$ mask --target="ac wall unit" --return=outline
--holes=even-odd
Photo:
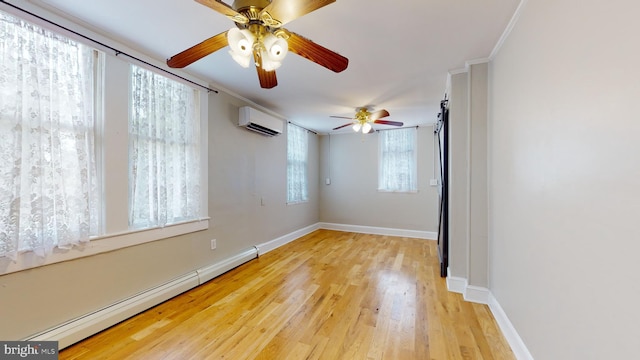
[[[255,109],[248,106],[244,106],[239,109],[239,125],[248,129],[249,130],[254,131],[266,136],[273,136],[280,135],[283,131],[284,122],[283,121],[270,115]]]

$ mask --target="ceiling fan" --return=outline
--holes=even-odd
[[[337,130],[352,125],[353,130],[357,132],[362,130],[362,133],[368,133],[373,132],[373,128],[371,124],[379,124],[395,126],[403,126],[403,122],[384,120],[380,119],[390,115],[388,111],[384,109],[372,112],[369,111],[365,106],[357,110],[354,118],[339,116],[331,116],[329,117],[337,118],[352,119],[353,121],[332,129]]]
[[[252,56],[256,66],[258,77],[262,88],[273,88],[278,84],[275,71],[281,64],[288,51],[292,52],[335,72],[340,72],[346,69],[348,65],[348,59],[293,32],[286,30],[281,26],[295,19],[336,1],[334,0],[235,0],[232,7],[219,0],[194,0],[226,16],[237,25],[229,30],[216,35],[175,55],[167,60],[168,66],[174,68],[182,68],[224,47],[229,46],[232,58],[242,66],[248,67]]]

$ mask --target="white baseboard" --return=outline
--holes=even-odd
[[[489,289],[482,287],[468,285],[468,281],[466,278],[447,276],[447,286],[449,291],[462,294],[465,301],[479,303],[488,305],[500,329],[515,355],[517,360],[534,360],[523,341],[510,321],[500,305]]]
[[[490,292],[487,288],[469,285],[467,279],[459,277],[448,276],[446,280],[448,290],[451,292],[458,293],[462,294],[465,301],[478,303],[485,304],[489,304],[489,298]]]
[[[498,325],[518,360],[534,360],[534,359],[520,336],[493,294],[489,292],[489,307]]]
[[[405,237],[424,239],[435,240],[437,239],[437,232],[411,230],[377,227],[330,223],[319,223],[319,228],[330,230],[345,231],[359,233]]]
[[[113,304],[89,314],[77,318],[55,327],[42,332],[26,339],[32,341],[58,341],[60,350],[72,344],[99,332],[115,324],[150,308],[184,292],[189,290],[238,266],[257,257],[257,248],[251,248],[222,261],[189,273],[179,278],[159,286],[142,292],[129,298]]]
[[[314,224],[293,232],[280,237],[270,241],[256,245],[256,248],[258,252],[258,256],[262,255],[277,248],[295,240],[316,230],[320,228],[318,224]]]
[[[463,295],[465,301],[483,304],[489,304],[489,298],[490,292],[487,288],[469,285],[468,284]]]
[[[199,282],[200,285],[224,273],[257,257],[258,255],[257,248],[253,247],[241,253],[209,266],[196,270]]]
[[[194,272],[152,289],[143,292],[130,298],[111,305],[97,311],[75,319],[26,339],[32,341],[58,341],[60,350],[74,343],[103,330],[115,324],[141,312],[194,287],[199,285],[197,274]]]
[[[458,277],[448,276],[446,279],[447,287],[450,292],[464,294],[468,284],[467,283],[467,279]]]

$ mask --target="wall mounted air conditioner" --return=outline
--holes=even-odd
[[[259,133],[266,136],[274,136],[279,135],[283,132],[284,122],[277,118],[248,106],[244,106],[239,109],[239,125],[248,129]]]

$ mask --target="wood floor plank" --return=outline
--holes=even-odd
[[[324,230],[318,230],[226,273],[206,283],[61,351],[59,359],[231,359],[235,360],[272,359],[510,359],[515,358],[486,305],[466,303],[459,294],[447,292],[445,279],[440,278],[436,242],[427,240]]]

